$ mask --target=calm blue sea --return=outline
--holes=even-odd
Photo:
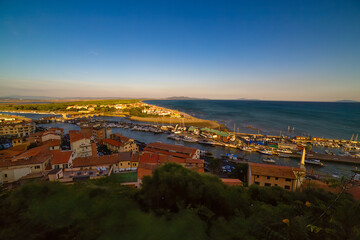
[[[288,136],[299,135],[333,138],[350,139],[352,135],[360,133],[360,103],[324,102],[295,102],[273,101],[255,101],[233,100],[151,100],[146,103],[178,110],[199,118],[218,121],[218,122],[226,125],[229,129],[234,130],[234,125],[237,132],[257,133],[257,131],[247,128],[248,125],[261,130],[260,133],[267,134],[274,134],[279,135],[281,133]],[[290,131],[287,130],[290,126]]]

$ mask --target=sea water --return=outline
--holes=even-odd
[[[340,139],[350,139],[352,135],[356,136],[360,131],[360,103],[354,102],[345,103],[343,102],[295,102],[273,101],[255,101],[233,100],[150,100],[145,103],[177,110],[187,113],[198,118],[218,121],[221,124],[225,124],[230,130],[234,131],[234,123],[236,132],[255,133],[277,135],[282,134],[288,136],[293,136],[297,135],[301,136],[320,137]]]

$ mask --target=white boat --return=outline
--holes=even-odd
[[[175,134],[172,134],[168,136],[169,139],[178,140],[178,141],[182,139],[180,138]]]
[[[320,160],[316,159],[307,159],[309,160],[305,160],[306,165],[307,164],[310,164],[319,166],[323,166],[323,164]]]
[[[252,152],[252,148],[244,146],[244,147],[241,148],[242,151],[251,152]]]
[[[284,150],[280,150],[281,154],[282,153],[292,154],[292,151],[286,149]]]
[[[291,156],[287,154],[279,154],[279,158],[280,157],[290,158]]]
[[[270,158],[265,158],[267,159],[263,159],[263,162],[274,164],[276,161]]]
[[[205,140],[200,140],[199,143],[201,144],[214,145],[215,145],[215,143],[211,141],[204,139]]]
[[[194,143],[199,141],[198,140],[187,136],[184,136],[182,140],[186,142]]]
[[[327,150],[325,150],[325,153],[329,155],[334,155],[331,151]]]
[[[259,150],[258,152],[265,155],[272,155],[273,154],[272,151],[266,150],[267,149],[263,150]]]

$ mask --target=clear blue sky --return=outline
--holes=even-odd
[[[312,100],[323,101],[345,99],[360,100],[360,1],[322,1],[318,0],[304,1],[256,1],[135,1],[30,1],[0,0],[0,96],[16,95],[37,96],[80,97],[90,96],[101,97],[156,97],[183,96],[217,98],[250,98],[274,100]]]

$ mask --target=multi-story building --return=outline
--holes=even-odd
[[[52,169],[61,168],[67,168],[72,167],[73,160],[75,156],[75,154],[71,151],[66,151],[56,150],[51,152],[53,156],[53,157],[51,161],[51,165]]]
[[[143,153],[139,157],[138,176],[138,180],[140,183],[144,175],[152,175],[153,170],[165,163],[176,163],[181,165],[185,167],[196,171],[201,173],[204,172],[204,160],[200,160],[200,150],[194,148],[183,146],[160,143],[151,143],[145,148]]]
[[[97,143],[102,144],[102,142],[105,138],[109,138],[111,133],[111,128],[101,127],[103,126],[97,125],[88,124],[86,125],[81,126],[81,133],[85,136],[92,139],[93,141]]]
[[[72,167],[75,168],[90,168],[90,167],[94,168],[104,166],[102,167],[112,168],[112,171],[118,172],[125,171],[135,171],[137,170],[138,162],[138,158],[133,158],[131,153],[129,152],[122,152],[124,153],[111,154],[113,155],[96,156],[79,158],[75,158],[73,161]]]
[[[77,157],[88,157],[93,155],[93,147],[94,147],[91,143],[90,138],[89,138],[83,134],[78,131],[74,130],[70,130],[69,132],[70,138],[70,143],[71,149],[74,153],[76,158]]]
[[[30,134],[35,132],[36,128],[36,124],[32,121],[30,120],[26,120],[28,121],[14,122],[1,122],[0,125],[0,136],[17,137],[24,137],[30,135]]]
[[[107,138],[103,140],[103,144],[111,151],[116,152],[130,152],[135,153],[139,151],[139,149],[137,145],[134,140],[134,139],[129,138],[117,133],[110,135],[111,139],[109,139]]]
[[[300,168],[284,166],[280,166],[264,164],[254,163],[249,163],[248,174],[248,179],[249,185],[254,184],[261,186],[269,187],[274,186],[278,186],[287,190],[292,191],[299,189],[303,181],[305,173],[305,170]]]
[[[52,155],[46,144],[38,147],[29,150],[11,158],[0,161],[0,183],[10,183],[16,181],[25,176],[32,173],[44,173],[47,166],[48,167],[52,158]]]

